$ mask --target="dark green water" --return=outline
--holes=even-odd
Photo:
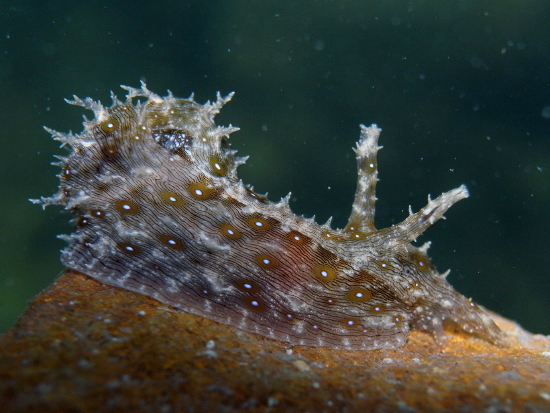
[[[154,2],[86,2],[2,1],[0,11],[0,169],[0,332],[10,327],[24,310],[29,299],[51,283],[62,270],[58,252],[65,244],[54,236],[70,232],[69,215],[51,207],[44,211],[26,200],[56,192],[58,168],[50,166],[54,154],[65,154],[42,128],[43,124],[62,131],[80,132],[82,109],[65,105],[63,98],[90,96],[107,103],[110,89],[122,96],[119,84],[138,86],[143,79],[153,91],[186,96],[195,90],[198,102],[215,98],[215,91],[238,93],[219,116],[218,123],[240,125],[242,131],[232,135],[233,146],[252,158],[239,170],[242,178],[275,200],[292,190],[294,212],[316,216],[321,223],[333,214],[336,226],[343,226],[350,211],[356,176],[352,147],[359,134],[359,123],[376,123],[382,128],[377,212],[378,227],[388,226],[406,217],[409,203],[415,211],[424,206],[428,192],[434,197],[465,182],[472,196],[456,205],[419,241],[433,240],[431,254],[440,271],[451,268],[450,281],[461,293],[536,332],[550,334],[548,311],[550,304],[550,76],[550,3],[546,0],[513,1],[203,1],[181,2],[158,0]]]

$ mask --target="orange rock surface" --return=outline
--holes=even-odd
[[[406,346],[395,350],[375,351],[337,351],[326,348],[295,347],[243,332],[235,328],[169,308],[147,297],[103,285],[85,275],[69,271],[35,299],[15,327],[0,336],[0,411],[13,412],[142,412],[306,412],[466,412],[475,411],[498,412],[550,412],[550,340],[546,337],[529,334],[511,322],[495,315],[496,322],[510,337],[510,347],[500,348],[470,337],[453,334],[441,345],[422,333],[412,333]]]

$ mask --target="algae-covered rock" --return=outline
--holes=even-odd
[[[307,347],[293,347],[167,307],[147,297],[104,285],[80,273],[69,271],[32,301],[27,311],[13,328],[0,336],[0,410],[8,412],[70,412],[149,411],[153,412],[204,411],[301,411],[392,412],[507,411],[550,412],[550,340],[546,337],[529,334],[510,321],[495,316],[496,323],[509,337],[509,347],[498,347],[468,336],[449,334],[445,342],[437,343],[430,336],[413,332],[405,346],[394,350],[374,351],[349,351]]]

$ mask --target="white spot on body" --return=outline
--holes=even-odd
[[[199,235],[199,239],[197,241],[201,244],[208,248],[208,249],[220,251],[228,251],[230,250],[230,246],[226,244],[219,243],[217,238],[209,235],[209,234],[205,232],[201,232]]]
[[[453,304],[450,300],[446,299],[445,299],[441,301],[441,305],[445,308],[449,308],[447,309],[453,308]]]
[[[247,205],[243,207],[242,206],[241,212],[246,215],[249,215],[255,212],[252,206],[251,205]],[[245,192],[246,194],[246,191]]]
[[[179,228],[179,225],[177,221],[176,222],[174,218],[164,215],[166,216],[161,216],[157,218],[163,223],[167,225],[175,228]]]
[[[146,166],[138,166],[140,167],[133,168],[132,171],[135,177],[140,178],[147,178],[158,177],[157,172],[156,174],[155,170],[150,167]]]

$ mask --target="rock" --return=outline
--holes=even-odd
[[[512,322],[495,315],[497,325],[510,336],[510,347],[500,348],[468,336],[449,334],[445,343],[436,343],[430,336],[413,332],[404,348],[383,351],[337,351],[326,348],[292,347],[190,314],[171,309],[148,297],[103,285],[80,273],[68,271],[45,291],[34,299],[15,327],[0,336],[0,412],[80,412],[139,411],[164,412],[193,411],[254,412],[258,411],[421,412],[477,411],[498,412],[518,411],[535,412],[550,412],[550,338],[531,334]]]

